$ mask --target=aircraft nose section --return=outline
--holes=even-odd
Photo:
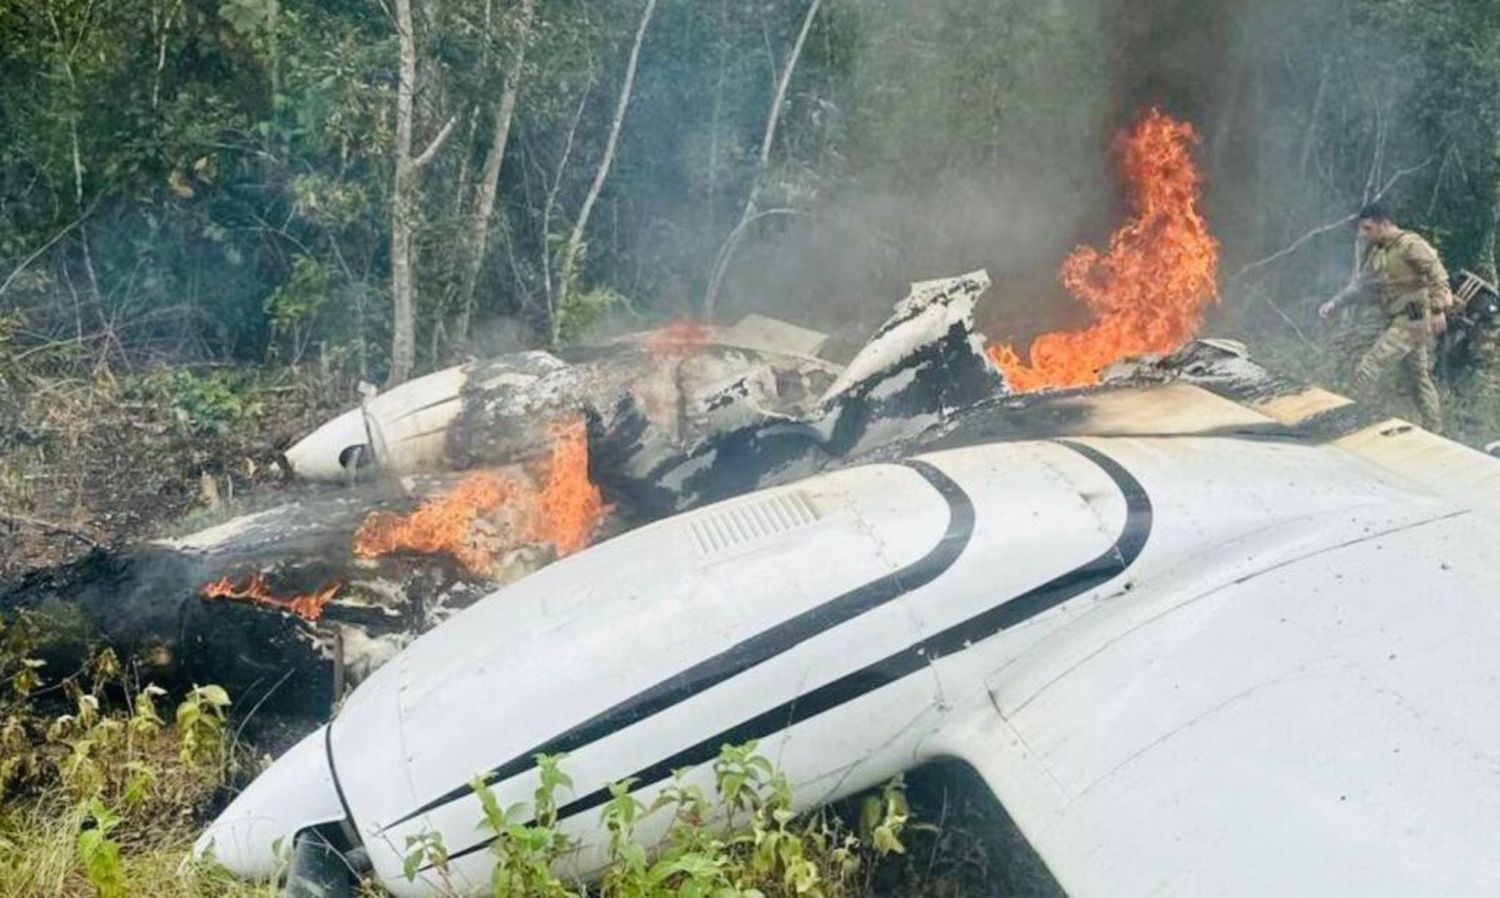
[[[345,477],[356,468],[373,461],[374,457],[362,412],[356,409],[335,417],[289,448],[284,455],[294,475],[301,478],[316,480],[337,480]]]
[[[250,784],[199,837],[194,847],[194,856],[210,855],[234,874],[247,878],[269,878],[281,872],[289,861],[296,834],[313,827],[347,819],[327,749],[327,725],[300,741]]]

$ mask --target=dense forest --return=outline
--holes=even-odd
[[[1452,266],[1493,271],[1500,182],[1500,11],[1466,2],[1169,3],[844,0],[336,0],[12,0],[0,6],[0,363],[124,369],[160,362],[312,363],[370,381],[400,379],[464,355],[573,340],[602,322],[787,310],[825,329],[869,323],[909,279],[987,266],[998,281],[985,322],[992,335],[1014,338],[1064,320],[1070,310],[1054,279],[1057,263],[1075,243],[1107,235],[1119,201],[1107,154],[1111,137],[1143,105],[1158,104],[1198,125],[1211,222],[1224,247],[1222,304],[1237,326],[1307,330],[1311,297],[1334,290],[1348,273],[1349,211],[1376,194],[1392,201],[1402,221],[1432,234]]]

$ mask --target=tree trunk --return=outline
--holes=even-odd
[[[1495,137],[1496,143],[1491,162],[1491,180],[1489,213],[1475,265],[1478,274],[1492,283],[1497,283],[1496,241],[1500,238],[1500,134]]]
[[[804,17],[797,39],[781,71],[772,105],[769,111],[755,172],[741,217],[730,237],[741,231],[756,215],[756,201],[761,179],[769,164],[770,156],[791,79],[821,4],[821,0],[812,0]],[[713,318],[718,293],[722,283],[724,271],[732,254],[721,252],[706,287],[702,314],[707,321]]]
[[[496,110],[492,142],[486,156],[476,194],[459,301],[460,305],[452,339],[463,343],[468,337],[478,280],[487,256],[488,242],[498,186],[498,179],[504,159],[522,75],[528,39],[536,0],[522,0],[520,12],[521,17],[516,48],[506,75],[504,87]]]
[[[415,310],[412,262],[412,221],[414,214],[414,170],[411,152],[416,71],[416,51],[411,12],[410,0],[394,0],[399,45],[400,65],[397,92],[396,129],[391,207],[390,250],[393,305],[392,352],[387,387],[409,380],[415,363]]]
[[[647,0],[634,40],[606,146],[593,182],[578,215],[562,254],[557,275],[559,279],[555,301],[549,310],[549,326],[551,343],[556,344],[560,334],[562,319],[589,219],[608,176],[632,93],[642,43],[656,5],[656,0]]]
[[[719,148],[728,51],[728,0],[721,0],[718,21],[719,45],[717,78],[713,95],[709,154],[706,217],[706,233],[711,234],[715,232],[717,224],[716,210],[718,185]]]

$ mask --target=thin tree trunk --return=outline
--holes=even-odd
[[[1500,237],[1500,151],[1497,152],[1492,164],[1492,183],[1489,215],[1475,265],[1478,273],[1493,284],[1497,282],[1496,242]]]
[[[569,238],[564,247],[558,270],[559,281],[555,302],[549,310],[549,326],[551,342],[556,344],[560,335],[561,321],[574,277],[579,254],[590,216],[608,176],[632,93],[641,47],[656,5],[656,0],[648,0],[636,32],[625,75],[605,149],[590,189],[580,210]]]
[[[575,142],[576,134],[587,105],[594,82],[592,76],[589,83],[580,97],[579,104],[570,125],[555,175],[547,191],[542,210],[541,234],[543,238],[540,256],[547,309],[552,310],[555,285],[552,273],[551,242],[551,218]]]
[[[391,364],[386,385],[393,386],[410,378],[415,366],[415,291],[413,253],[413,234],[418,211],[418,190],[420,173],[436,156],[457,123],[457,116],[450,117],[424,151],[415,157],[412,153],[414,108],[417,72],[417,55],[410,0],[394,0],[399,46],[400,65],[397,94],[397,124],[394,152],[394,168],[391,203],[391,231],[390,244],[393,311]]]
[[[470,153],[465,152],[461,159],[454,192],[451,216],[456,220],[462,217],[468,204],[469,185],[471,176]],[[469,110],[465,137],[462,144],[465,148],[472,147],[477,133],[478,119],[480,110],[478,104],[472,104]]]
[[[721,0],[719,14],[719,40],[718,71],[713,97],[710,142],[706,217],[707,233],[712,234],[716,230],[720,131],[727,62],[728,36],[728,0]]]
[[[821,5],[821,0],[812,0],[804,17],[797,39],[781,71],[772,105],[769,111],[758,159],[758,163],[740,220],[731,234],[741,231],[755,216],[757,194],[762,176],[769,165],[770,156],[790,83],[813,23]],[[717,264],[711,272],[704,299],[703,315],[706,320],[711,320],[715,311],[717,296],[723,280],[722,265],[731,254],[720,253],[721,264]]]
[[[157,58],[152,82],[151,99],[152,110],[159,109],[161,83],[165,67],[169,35],[172,23],[182,5],[182,0],[176,0],[163,15],[158,8],[153,7],[153,22],[156,23],[159,18]]]
[[[812,0],[803,21],[793,49],[782,70],[773,103],[769,112],[765,131],[759,156],[759,164],[762,170],[769,164],[770,155],[790,82],[812,26],[821,4],[821,0]]]
[[[387,385],[391,387],[410,378],[415,363],[415,312],[412,264],[412,219],[415,211],[412,154],[413,112],[417,63],[410,0],[394,0],[400,60],[397,94],[396,127],[391,208],[390,247],[393,306],[392,353]]]
[[[467,255],[460,296],[460,307],[452,338],[457,342],[467,341],[478,280],[487,256],[489,237],[498,186],[498,180],[505,154],[522,76],[526,50],[536,0],[521,0],[521,16],[516,48],[506,75],[504,87],[495,115],[494,130],[477,188]]]
[[[1316,146],[1316,137],[1326,95],[1330,68],[1329,62],[1325,59],[1321,72],[1311,109],[1300,155],[1300,168],[1303,173],[1307,174]]]

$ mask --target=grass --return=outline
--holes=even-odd
[[[281,893],[274,883],[243,883],[211,863],[191,860],[191,845],[244,767],[245,752],[230,745],[230,696],[216,686],[197,687],[175,698],[134,678],[107,649],[81,670],[48,681],[43,666],[31,657],[39,636],[36,622],[23,616],[0,628],[0,898],[189,898],[275,896]],[[538,781],[532,802],[502,809],[485,782],[475,781],[496,870],[489,894],[499,898],[853,898],[869,894],[875,861],[902,854],[909,813],[900,779],[866,797],[852,826],[827,813],[795,814],[790,783],[751,745],[725,746],[712,766],[715,787],[708,791],[676,780],[649,806],[632,794],[630,782],[614,784],[600,821],[609,846],[609,866],[588,885],[557,874],[577,846],[558,828],[558,800],[573,789],[562,757],[538,758]],[[436,895],[459,895],[449,884],[446,848],[436,833],[410,839],[407,869],[434,867]],[[636,837],[641,823],[651,816],[666,823],[666,836],[647,844]],[[362,894],[377,898],[385,893],[368,883]]]
[[[97,829],[97,822],[87,805],[55,792],[10,806],[0,813],[0,898],[92,898],[111,895],[150,896],[162,898],[278,898],[282,891],[273,885],[242,882],[211,866],[186,862],[200,823],[192,814],[172,815],[162,819],[127,818],[107,836],[119,838],[118,862],[89,867],[80,844],[80,834]]]

